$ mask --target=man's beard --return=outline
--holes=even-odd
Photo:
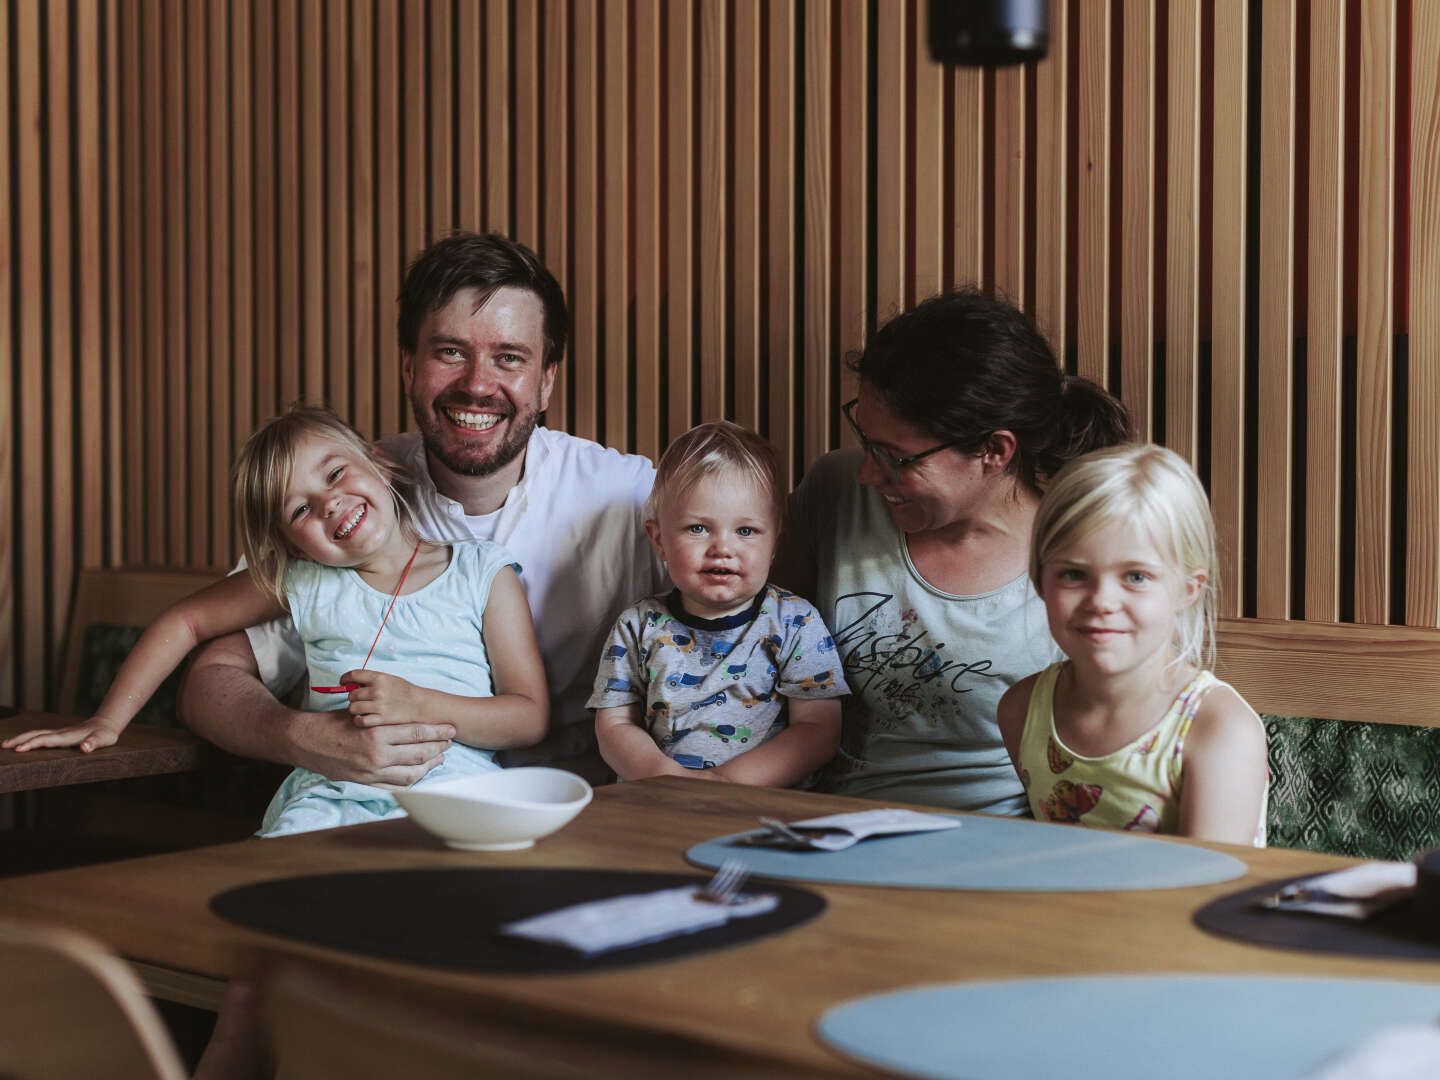
[[[497,423],[509,423],[509,431],[504,441],[492,450],[483,451],[469,450],[453,451],[444,444],[446,430],[458,430],[444,415],[444,410],[502,406],[508,407],[508,403],[490,399],[479,402],[435,404],[429,414],[423,413],[413,394],[411,400],[412,412],[420,429],[427,452],[454,474],[478,478],[492,475],[511,463],[524,451],[539,418],[539,412],[534,409],[513,412],[501,418]]]

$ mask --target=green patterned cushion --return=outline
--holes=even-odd
[[[74,711],[77,716],[91,716],[96,711],[124,661],[141,636],[142,628],[97,623],[87,626],[83,640]],[[133,722],[176,727],[176,710],[181,668],[176,668],[135,716]]]
[[[1407,860],[1422,849],[1440,844],[1440,729],[1395,724],[1286,717],[1263,716],[1268,738],[1271,775],[1267,837],[1270,846],[1308,849],[1361,857]]]

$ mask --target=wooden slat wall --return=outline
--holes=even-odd
[[[689,424],[723,413],[760,428],[781,448],[788,480],[846,436],[836,410],[853,384],[842,363],[892,313],[968,280],[1001,290],[1033,311],[1067,365],[1121,392],[1149,437],[1162,438],[1196,463],[1211,490],[1222,547],[1223,611],[1234,616],[1440,626],[1440,90],[1440,15],[1415,0],[1052,1],[1052,53],[1040,65],[990,72],[936,66],[926,53],[926,3],[912,0],[0,0],[0,330],[10,368],[0,391],[0,704],[46,705],[77,568],[130,563],[212,566],[234,557],[226,473],[239,441],[263,418],[297,396],[326,399],[364,429],[382,435],[410,424],[397,375],[393,301],[408,257],[452,226],[507,231],[535,247],[564,283],[575,310],[574,345],[550,409],[551,424],[652,456]]]

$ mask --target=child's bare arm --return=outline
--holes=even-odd
[[[642,725],[640,704],[633,704],[596,709],[596,735],[601,756],[623,781],[663,775],[699,776],[702,770],[692,770],[678,764],[661,751],[648,731]]]
[[[1005,746],[1016,772],[1020,774],[1020,748],[1028,707],[1036,676],[1031,675],[1012,685],[1001,698],[997,708],[997,721]]]
[[[482,632],[491,669],[494,696],[472,697],[419,687],[398,676],[366,670],[352,670],[340,676],[342,682],[360,685],[349,696],[349,710],[359,726],[418,723],[454,725],[458,742],[489,749],[503,749],[533,745],[544,737],[548,724],[548,690],[530,612],[520,581],[512,568],[504,567],[495,576],[483,616]]]
[[[283,614],[284,609],[274,597],[256,585],[249,574],[234,574],[174,604],[152,622],[128,656],[92,719],[65,728],[25,732],[3,742],[4,748],[22,751],[39,748],[77,745],[85,752],[111,745],[163,681],[198,644]]]
[[[784,787],[800,781],[833,757],[839,744],[841,727],[841,698],[813,699],[789,698],[789,727],[760,745],[705,773],[711,778],[750,785]]]
[[[1247,845],[1253,842],[1268,779],[1266,742],[1263,728],[1251,708],[1232,689],[1221,687],[1209,692],[1192,722],[1184,747],[1179,835],[1215,841]]]

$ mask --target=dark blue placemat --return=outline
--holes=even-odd
[[[794,852],[735,845],[736,838],[752,834],[734,834],[696,845],[685,854],[690,863],[715,868],[726,858],[740,858],[753,873],[772,878],[904,887],[987,890],[1079,891],[1178,888],[1231,880],[1246,873],[1246,864],[1235,857],[1199,847],[1125,832],[1038,823],[1027,819],[965,816],[961,828],[936,832],[869,839],[841,852]]]
[[[1440,960],[1440,927],[1432,914],[1419,910],[1413,900],[1402,901],[1362,921],[1310,913],[1264,909],[1259,900],[1288,885],[1315,877],[1311,874],[1257,885],[1219,898],[1196,911],[1192,920],[1209,933],[1262,945],[1302,950],[1409,959]]]
[[[816,1025],[820,1040],[849,1057],[910,1077],[980,1080],[1046,1080],[1081,1075],[1116,1080],[1211,1080],[1247,1077],[1283,1080],[1304,1077],[1386,1025],[1433,1023],[1440,1012],[1440,985],[1397,981],[1177,974],[1146,976],[1107,976],[984,982],[923,987],[859,999],[826,1012]]]
[[[229,890],[212,898],[210,906],[217,914],[249,928],[316,945],[415,964],[484,972],[540,974],[597,970],[654,962],[745,943],[809,921],[825,910],[825,899],[808,890],[782,884],[750,882],[745,891],[778,893],[781,903],[769,914],[733,920],[721,927],[587,958],[562,948],[496,934],[498,925],[579,903],[706,882],[705,876],[561,868],[535,869],[472,868],[394,870],[328,874],[268,881]]]

